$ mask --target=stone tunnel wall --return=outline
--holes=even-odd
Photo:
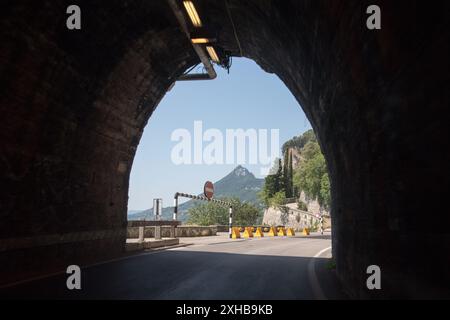
[[[430,228],[424,225],[424,189],[438,199],[445,199],[449,189],[448,178],[442,177],[448,164],[448,122],[444,121],[449,99],[448,2],[376,1],[382,7],[382,30],[370,31],[365,26],[367,1],[229,1],[241,46],[239,50],[223,1],[197,1],[205,22],[219,29],[219,45],[233,53],[254,59],[266,71],[276,73],[301,104],[317,135],[329,167],[332,189],[333,251],[339,277],[347,290],[353,297],[413,297],[439,295],[447,289],[449,258],[448,216],[442,206],[427,207],[429,218],[443,222]],[[0,14],[0,82],[1,131],[0,186],[2,190],[0,238],[2,282],[60,268],[70,263],[80,263],[120,254],[125,243],[128,182],[132,161],[144,127],[156,106],[176,77],[197,60],[165,1],[79,1],[83,19],[82,31],[68,31],[65,27],[67,1],[22,1],[7,2]],[[365,288],[366,268],[372,264],[380,265],[384,289],[373,293]]]
[[[176,28],[161,24],[161,20],[168,19],[163,15],[150,20],[145,17],[155,12],[164,12],[159,6],[131,8],[128,12],[125,4],[118,0],[108,6],[90,1],[81,2],[83,21],[82,32],[69,32],[65,27],[65,4],[46,1],[47,7],[42,8],[27,1],[19,1],[2,12],[1,29],[2,49],[0,53],[2,126],[1,135],[1,189],[5,190],[1,204],[1,280],[10,281],[38,273],[58,270],[70,263],[87,263],[123,253],[126,238],[128,187],[129,174],[135,151],[147,120],[175,77],[192,63],[190,46]]]

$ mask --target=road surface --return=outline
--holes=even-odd
[[[338,287],[332,271],[328,268],[331,243],[329,234],[306,237],[273,237],[229,240],[225,233],[215,237],[191,238],[182,238],[180,242],[191,244],[187,246],[153,252],[149,252],[81,269],[81,290],[68,290],[66,286],[67,274],[62,274],[21,284],[16,286],[0,289],[0,298],[32,298],[45,299],[52,298],[75,299],[231,299],[339,299],[344,298]]]

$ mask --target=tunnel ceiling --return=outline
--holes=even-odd
[[[228,0],[229,14],[225,1],[195,1],[205,25],[218,32],[217,47],[235,56],[244,56],[254,60],[267,72],[275,73],[288,87],[304,110],[318,137],[329,167],[332,187],[333,248],[340,278],[354,296],[371,296],[364,287],[365,266],[375,261],[384,267],[389,295],[403,295],[413,277],[416,286],[433,293],[443,290],[420,257],[423,253],[445,266],[448,261],[438,253],[449,251],[448,233],[438,225],[432,232],[422,229],[424,216],[430,211],[442,221],[449,221],[437,205],[428,203],[424,214],[424,185],[430,195],[442,196],[449,183],[442,181],[442,168],[448,165],[443,146],[448,146],[448,128],[442,117],[448,104],[448,59],[448,1],[435,1],[432,6],[414,1],[378,1],[383,13],[382,30],[367,30],[366,25],[368,1],[246,1]],[[5,274],[16,275],[18,260],[33,269],[32,257],[39,256],[57,264],[64,252],[81,261],[118,254],[123,246],[125,234],[129,175],[135,152],[146,123],[169,87],[186,69],[199,61],[166,1],[78,1],[82,14],[82,30],[70,31],[65,28],[67,1],[21,1],[7,2],[0,14],[0,34],[2,47],[0,51],[1,161],[1,235]],[[60,248],[43,250],[41,244]],[[417,145],[424,146],[426,152],[417,152]],[[416,237],[419,229],[423,238]]]

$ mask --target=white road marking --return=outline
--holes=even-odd
[[[320,257],[323,253],[331,249],[331,246],[320,251],[312,258],[310,260],[308,264],[308,276],[313,292],[314,295],[317,300],[326,300],[326,297],[319,283],[315,270],[315,262],[316,258]]]

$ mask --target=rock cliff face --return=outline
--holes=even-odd
[[[289,210],[281,210],[278,208],[272,207],[265,209],[262,223],[272,226],[283,225],[287,227],[291,227],[298,231],[302,230],[304,228],[318,227],[320,220],[319,221],[320,213],[318,212],[315,213],[299,210],[298,211],[296,203],[295,203],[285,205]],[[324,219],[324,228],[326,229],[331,228],[331,220],[329,216],[325,214]]]
[[[329,211],[320,206],[320,205],[317,200],[307,198],[304,192],[301,192],[300,195],[300,200],[304,202],[307,206],[307,211],[315,215],[320,214],[330,215]],[[291,206],[295,206],[293,205],[291,204]],[[296,204],[295,207],[296,209]]]

